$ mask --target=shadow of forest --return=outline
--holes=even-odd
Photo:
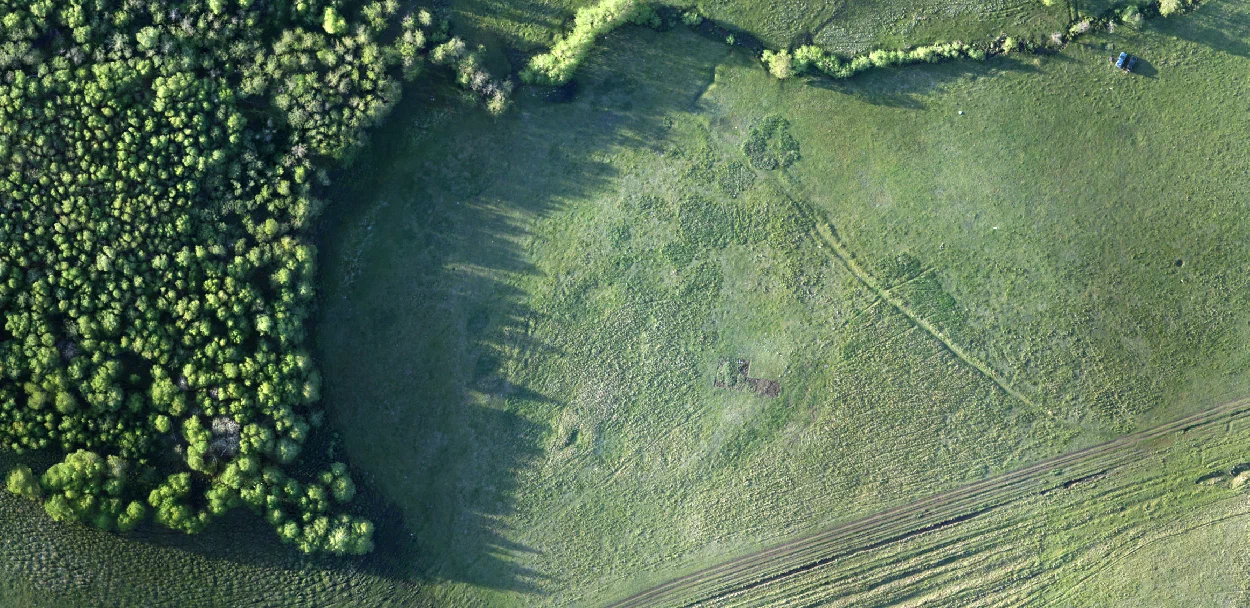
[[[525,248],[533,222],[604,191],[619,174],[605,157],[620,147],[662,149],[670,113],[687,111],[711,81],[714,66],[730,49],[689,38],[702,52],[673,56],[659,33],[633,30],[612,37],[585,63],[577,84],[558,96],[545,89],[521,89],[515,108],[498,120],[458,102],[459,94],[446,81],[412,90],[351,169],[341,173],[318,232],[321,250],[319,363],[326,380],[325,399],[335,428],[340,432],[377,524],[377,550],[365,562],[378,575],[421,582],[443,580],[514,593],[543,593],[558,582],[523,565],[535,549],[516,542],[507,522],[521,491],[519,476],[541,456],[552,429],[543,421],[553,419],[566,404],[536,387],[516,384],[517,366],[536,356],[558,358],[562,353],[534,338],[530,330],[544,318],[522,286],[530,277],[552,282],[530,263]]]

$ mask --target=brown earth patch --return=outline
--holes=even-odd
[[[779,397],[781,386],[778,380],[749,377],[750,363],[747,359],[738,359],[737,361],[725,360],[719,364],[714,381],[714,386],[720,388],[727,388],[735,390],[750,390],[758,395],[771,398]]]

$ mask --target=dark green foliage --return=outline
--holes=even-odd
[[[754,185],[756,177],[754,173],[741,162],[734,161],[717,168],[717,184],[722,192],[731,197],[735,198]]]
[[[743,151],[754,168],[761,170],[774,170],[788,167],[800,158],[798,142],[789,134],[789,122],[778,116],[770,116],[752,127],[743,146]]]
[[[475,51],[469,52],[465,43],[458,38],[454,38],[434,48],[431,54],[431,59],[435,64],[451,66],[455,71],[458,84],[480,97],[485,103],[488,110],[493,114],[501,114],[507,109],[512,88],[512,81],[497,81],[484,69],[481,57],[484,48],[480,47]]]
[[[197,2],[68,2],[0,0],[4,50],[0,58],[0,443],[18,450],[57,449],[74,453],[43,475],[47,510],[55,519],[80,519],[112,530],[133,527],[144,515],[143,504],[128,501],[152,488],[127,490],[127,463],[148,472],[159,462],[177,463],[149,498],[160,523],[194,533],[220,513],[243,503],[242,487],[260,478],[261,466],[293,464],[316,413],[320,381],[306,348],[306,322],[313,303],[316,251],[303,234],[320,207],[313,188],[326,182],[325,169],[352,156],[364,135],[400,98],[399,75],[417,75],[427,40],[444,37],[425,11],[399,19],[396,2],[372,2],[358,11],[336,2],[255,2],[244,0]],[[353,520],[299,545],[303,549],[356,550],[367,545]],[[307,503],[284,496],[285,509],[341,521],[324,500]],[[344,471],[327,472],[338,504],[354,494]],[[477,68],[461,81],[497,105],[503,103],[479,89]],[[10,485],[29,497],[34,491],[20,471]],[[349,530],[353,543],[331,541],[338,529]],[[192,485],[191,470],[208,481]]]
[[[154,508],[155,520],[166,527],[191,533],[199,532],[207,525],[210,515],[207,511],[195,512],[189,504],[191,491],[191,478],[189,473],[178,473],[168,477],[165,482],[150,492],[148,502]]]

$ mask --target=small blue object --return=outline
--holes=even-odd
[[[1129,57],[1126,52],[1121,52],[1115,64],[1117,68],[1124,69],[1125,63]]]

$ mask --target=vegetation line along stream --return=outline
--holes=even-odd
[[[1029,466],[957,488],[784,543],[681,577],[643,591],[611,605],[615,608],[667,605],[688,606],[731,595],[786,579],[832,561],[911,537],[947,522],[957,523],[970,514],[984,514],[1015,499],[1088,474],[1091,470],[1110,469],[1132,459],[1140,443],[1178,431],[1187,432],[1216,423],[1224,424],[1250,411],[1250,398],[1226,403],[1202,412],[1137,433],[1039,462]],[[1061,478],[1052,476],[1055,471],[1066,473]]]
[[[780,80],[804,73],[842,80],[878,68],[966,59],[982,61],[991,56],[1022,50],[1037,52],[1059,49],[1097,27],[1113,28],[1118,25],[1138,25],[1147,18],[1178,15],[1196,8],[1202,0],[1152,0],[1141,6],[1130,5],[1132,10],[1117,11],[1109,9],[1098,15],[1088,15],[1081,12],[1074,1],[1068,1],[1069,22],[1064,30],[1055,32],[1044,42],[1022,41],[1004,34],[987,43],[941,42],[921,46],[890,49],[881,48],[855,54],[845,59],[815,44],[806,44],[793,48],[769,49],[748,32],[732,30],[691,10],[684,11],[639,0],[601,0],[576,11],[572,30],[557,38],[550,51],[533,56],[520,74],[521,81],[531,84],[559,86],[573,79],[581,63],[601,37],[627,24],[643,25],[657,29],[680,22],[706,36],[744,47],[764,63],[770,73]],[[831,17],[816,28],[817,35],[833,22]]]

